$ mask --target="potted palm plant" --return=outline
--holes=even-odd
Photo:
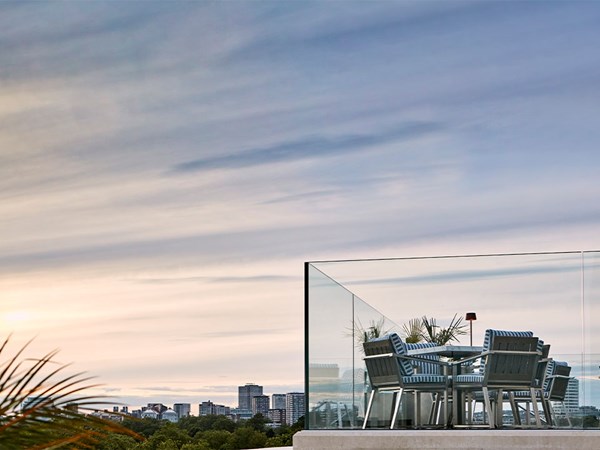
[[[438,345],[445,345],[453,341],[459,341],[459,336],[467,334],[467,325],[463,323],[463,317],[455,314],[447,327],[441,327],[437,325],[437,319],[424,316],[420,318],[415,318],[403,325],[403,330],[405,342],[410,343],[417,343],[421,342],[434,343]]]

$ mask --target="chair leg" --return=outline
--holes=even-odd
[[[547,400],[547,404],[549,408],[552,419],[552,423],[557,425],[558,423],[558,421],[556,419],[556,414],[550,400]]]
[[[420,398],[420,394],[419,392],[415,390],[414,393],[414,413],[413,424],[413,428],[418,428],[420,427],[421,405]]]
[[[493,429],[494,427],[495,429],[495,415],[492,409],[489,394],[488,388],[487,387],[483,387],[482,389],[483,393],[485,408],[488,412],[488,416],[489,428]]]
[[[495,427],[498,428],[502,428],[503,424],[503,398],[504,393],[502,389],[498,389],[497,392],[496,398],[495,421]]]
[[[430,409],[429,422],[431,424],[435,424],[439,423],[439,417],[441,398],[441,393],[432,393],[432,399],[433,401],[431,411]]]
[[[569,428],[571,428],[573,427],[569,413],[567,408],[563,400],[562,404],[565,414],[566,417],[569,425]]]
[[[532,400],[532,407],[533,409],[537,427],[541,428],[541,423],[539,411],[535,389],[531,387],[530,391]]]
[[[448,396],[448,391],[444,391],[446,392],[443,392],[443,422],[444,428],[448,428],[449,417]]]
[[[540,401],[541,401],[544,414],[547,426],[552,427],[553,425],[553,420],[549,404],[549,402],[544,396],[542,391]]]
[[[394,408],[394,412],[391,420],[390,429],[393,429],[395,425],[399,409],[400,406],[403,393],[403,389],[401,388],[396,394],[396,399]]]
[[[469,425],[473,424],[472,423],[473,411],[472,394],[473,393],[469,392],[466,395],[466,404],[467,408],[466,415],[466,423]]]
[[[509,401],[513,415],[514,424],[518,426],[519,425],[521,425],[520,415],[517,407],[515,401],[514,394],[512,391],[508,393]]]
[[[366,428],[371,411],[373,400],[377,389],[373,389],[371,392],[364,420],[362,427],[363,431]]]

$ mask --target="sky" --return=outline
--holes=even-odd
[[[314,260],[599,249],[600,85],[600,2],[319,1],[257,2],[169,1],[0,2],[0,325],[15,348],[35,335],[31,351],[37,354],[58,347],[60,359],[97,376],[107,393],[134,407],[151,401],[237,404],[237,385],[260,383],[268,394],[303,390],[303,262]]]

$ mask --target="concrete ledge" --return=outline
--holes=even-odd
[[[571,450],[596,450],[600,448],[600,430],[373,430],[369,431],[349,430],[344,431],[330,430],[307,430],[294,434],[293,450],[316,450],[333,449],[356,450],[379,450],[394,449],[411,450],[434,449],[489,450],[523,449],[532,450],[550,449]]]

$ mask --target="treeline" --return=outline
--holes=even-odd
[[[184,417],[176,423],[154,419],[125,419],[122,424],[145,438],[143,442],[122,434],[111,434],[95,447],[100,450],[234,450],[270,447],[291,446],[293,434],[303,428],[303,417],[294,426],[284,426],[277,428],[267,427],[268,420],[259,413],[251,419],[243,421],[235,422],[224,416],[211,415],[198,417],[194,416]]]

